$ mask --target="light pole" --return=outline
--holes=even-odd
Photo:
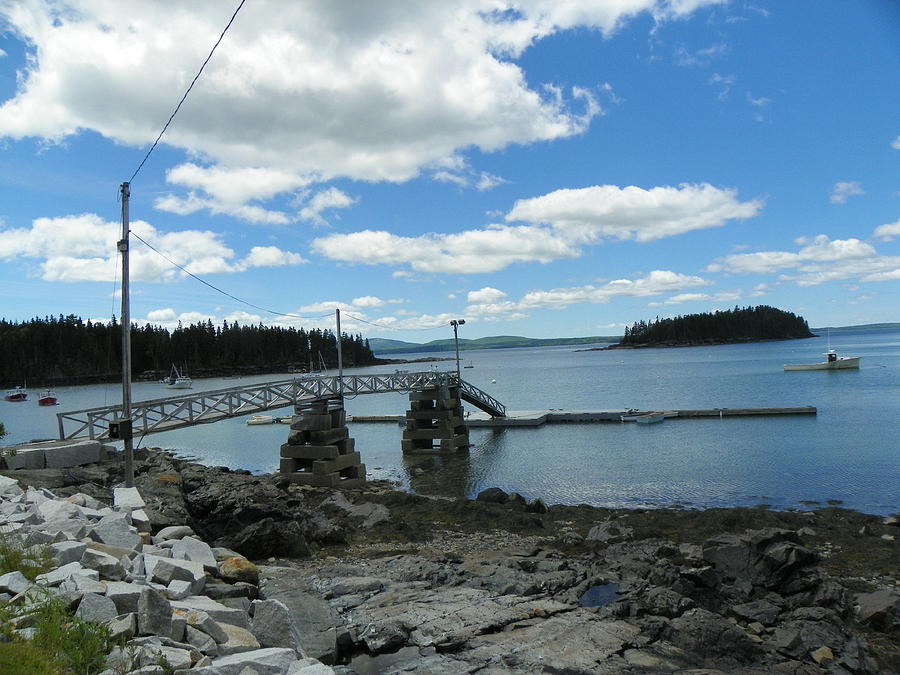
[[[456,320],[455,319],[450,321],[450,325],[453,326],[454,334],[456,361],[457,384],[460,386],[461,379],[460,372],[459,351],[458,338],[458,326],[466,324],[464,319]]]

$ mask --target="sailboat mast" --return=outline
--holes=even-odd
[[[122,288],[121,311],[122,341],[122,381],[123,385],[121,422],[125,423],[121,434],[124,445],[125,475],[126,487],[134,487],[133,447],[131,423],[132,413],[131,386],[131,360],[129,284],[129,207],[130,185],[127,181],[120,185],[122,208],[122,237],[116,246],[122,257]]]

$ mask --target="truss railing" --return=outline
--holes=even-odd
[[[133,434],[139,436],[237,417],[290,406],[306,400],[391,392],[408,392],[456,384],[456,373],[429,371],[425,372],[342,376],[304,377],[187,394],[132,403]],[[57,414],[60,439],[86,438],[100,440],[108,438],[109,425],[121,415],[121,406],[106,406]],[[461,398],[495,417],[505,416],[505,407],[498,401],[468,382],[460,381]]]

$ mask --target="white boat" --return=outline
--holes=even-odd
[[[22,386],[17,386],[13,389],[6,390],[5,399],[6,401],[15,402],[27,401],[28,391]]]
[[[808,364],[788,364],[784,365],[784,371],[799,371],[830,370],[859,369],[860,357],[839,357],[835,349],[829,349],[825,354],[827,359],[823,362]]]
[[[620,416],[621,422],[635,422],[641,424],[648,424],[661,422],[666,418],[667,414],[663,412],[642,412],[644,413],[629,414]]]
[[[192,379],[187,374],[183,374],[178,371],[177,366],[173,364],[169,377],[164,380],[164,382],[169,389],[189,389],[192,385]]]
[[[259,425],[274,424],[276,420],[273,416],[267,415],[253,415],[246,421],[247,425]]]

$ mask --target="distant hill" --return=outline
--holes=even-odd
[[[553,346],[597,344],[616,342],[621,338],[617,336],[599,336],[538,339],[515,336],[494,336],[475,339],[459,339],[459,351],[467,350]],[[379,338],[369,338],[368,342],[371,350],[377,355],[393,354],[397,353],[448,352],[456,351],[453,338],[432,341],[422,344]]]

